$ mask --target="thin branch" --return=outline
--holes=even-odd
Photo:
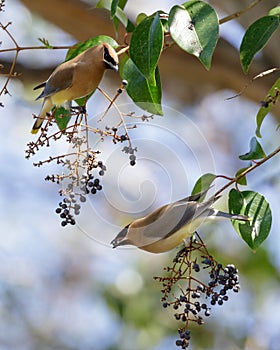
[[[4,94],[8,93],[8,91],[7,87],[9,82],[11,78],[15,76],[15,75],[14,71],[17,60],[19,54],[18,47],[19,47],[16,41],[7,28],[11,23],[12,22],[7,22],[9,23],[5,26],[4,27],[2,23],[0,23],[0,26],[6,33],[10,38],[16,47],[15,46],[16,53],[13,59],[12,65],[11,66],[6,80],[1,90],[0,91],[0,97],[4,92]]]
[[[219,23],[220,25],[231,20],[239,17],[243,14],[248,11],[262,1],[263,0],[255,0],[250,3],[250,4],[239,11],[236,12],[223,18],[219,20]]]
[[[9,48],[0,50],[0,53],[7,52],[11,52],[15,51],[18,52],[26,50],[48,49],[68,49],[72,47],[73,46],[51,46],[53,45],[47,46],[48,45],[40,46],[27,46],[23,47],[19,46],[17,42],[13,36],[9,31],[7,28],[8,28],[8,26],[12,24],[12,22],[8,22],[6,25],[2,25],[4,24],[0,22],[0,28],[6,32],[6,33],[14,44],[16,46],[13,48]]]
[[[5,25],[3,25],[0,21],[0,29],[2,29],[7,35],[10,39],[14,45],[16,47],[5,49],[0,50],[0,53],[9,52],[15,52],[15,56],[14,57],[10,68],[8,74],[2,75],[4,74],[0,74],[1,75],[6,77],[7,78],[1,90],[0,91],[0,95],[9,93],[7,88],[9,83],[11,79],[16,77],[20,75],[14,71],[18,58],[20,51],[28,50],[47,49],[68,49],[72,46],[49,46],[51,47],[45,46],[29,46],[23,47],[19,46],[17,42],[13,36],[9,31],[8,29],[7,29],[10,24],[11,26],[11,22],[9,22]]]
[[[117,53],[118,56],[124,53],[129,50],[129,46],[126,46],[119,51]]]
[[[68,49],[72,47],[73,46],[49,46],[51,47],[45,46],[26,46],[22,47],[18,46],[17,47],[4,49],[0,50],[0,53],[7,52],[19,51],[30,50],[48,49],[51,50]],[[1,27],[1,23],[0,25]]]
[[[256,80],[260,78],[262,78],[277,71],[280,71],[280,67],[275,67],[277,68],[273,68],[266,71],[262,72],[254,77],[246,84],[244,86],[241,91],[237,94],[226,99],[226,100],[230,100],[237,97],[241,96],[248,87],[250,85]]]
[[[215,196],[219,195],[221,193],[230,186],[234,183],[237,183],[241,178],[245,176],[256,168],[260,166],[273,157],[280,152],[280,147],[279,147],[271,153],[260,161],[256,162],[255,164],[248,168],[237,176],[231,180],[224,186],[215,193]]]
[[[103,114],[99,120],[100,121],[103,119],[108,112],[112,105],[116,109],[121,121],[122,126],[123,125],[128,142],[130,147],[131,147],[131,142],[126,124],[121,111],[119,109],[115,102],[116,100],[120,95],[124,89],[125,85],[123,81],[122,84],[120,88],[117,91],[115,95],[112,100],[104,91],[98,87],[97,88],[105,97],[105,98],[109,100],[109,105],[106,110]]]

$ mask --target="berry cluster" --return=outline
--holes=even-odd
[[[175,319],[184,323],[184,326],[178,329],[179,337],[176,341],[176,345],[184,350],[189,346],[190,336],[189,326],[190,322],[200,325],[204,324],[204,317],[209,317],[211,313],[211,308],[216,305],[220,305],[229,300],[228,293],[231,290],[238,292],[240,288],[239,283],[238,271],[232,263],[224,267],[213,258],[208,252],[206,247],[198,235],[197,238],[192,238],[187,246],[180,250],[174,259],[172,267],[165,267],[164,270],[168,272],[168,275],[163,277],[155,277],[155,279],[162,283],[162,303],[163,308],[172,307],[175,312],[174,315]],[[177,297],[173,291],[176,286],[179,290],[179,294]]]
[[[137,152],[137,148],[134,148],[130,146],[126,146],[121,150],[125,153],[129,154],[130,165],[133,166],[136,164],[136,157],[135,152]]]
[[[63,139],[70,145],[69,150],[67,153],[54,156],[50,155],[48,159],[38,161],[32,164],[37,167],[53,162],[64,168],[61,174],[52,174],[45,177],[46,181],[52,182],[64,186],[59,192],[63,199],[56,209],[56,213],[60,216],[62,226],[69,224],[75,225],[75,216],[79,215],[81,208],[81,204],[85,202],[88,195],[95,194],[102,189],[100,178],[105,174],[106,168],[102,161],[96,159],[100,152],[92,149],[90,145],[90,134],[93,133],[100,136],[101,141],[106,137],[111,138],[114,144],[120,143],[124,144],[123,152],[128,154],[130,165],[133,166],[136,164],[136,155],[137,149],[132,147],[132,143],[129,134],[129,130],[136,128],[136,124],[127,127],[124,117],[141,118],[142,121],[147,121],[154,116],[134,116],[134,112],[122,113],[115,103],[116,99],[123,91],[128,82],[123,81],[115,96],[110,102],[108,107],[99,120],[100,121],[104,118],[113,105],[119,117],[119,121],[116,126],[106,126],[102,129],[88,125],[88,115],[85,106],[72,107],[70,110],[66,110],[67,118],[60,113],[60,108],[56,108],[54,112],[47,114],[47,118],[41,128],[39,136],[36,141],[32,141],[27,144],[26,157],[28,159],[35,155],[44,147],[50,147],[53,142]]]
[[[74,210],[74,212],[77,216],[79,214],[80,210],[80,205],[76,203],[72,203],[73,200],[75,201],[75,196],[73,193],[73,198],[71,194],[71,199],[65,198],[64,198],[62,202],[59,203],[59,207],[56,209],[56,213],[60,215],[60,217],[62,220],[61,224],[63,227],[67,225],[68,224],[75,225],[76,222],[75,221],[73,214],[71,214],[71,210]]]
[[[75,222],[74,216],[80,215],[81,204],[85,202],[88,194],[95,194],[103,189],[99,178],[93,175],[92,171],[99,168],[99,176],[105,175],[106,167],[101,160],[89,167],[87,163],[87,167],[83,168],[86,172],[81,175],[77,174],[67,178],[68,182],[67,186],[59,191],[60,195],[64,197],[63,201],[59,203],[59,207],[56,209],[56,213],[59,215],[62,220],[61,225],[65,226],[70,223],[74,226]]]

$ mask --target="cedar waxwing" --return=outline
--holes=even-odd
[[[97,46],[92,47],[83,52],[72,59],[59,65],[50,76],[48,80],[34,88],[33,90],[44,87],[44,89],[37,99],[44,98],[43,104],[40,113],[33,126],[31,133],[35,134],[37,133],[46,117],[46,113],[50,112],[53,107],[58,105],[62,105],[77,98],[85,97],[94,91],[98,86],[106,69],[118,70],[118,57],[116,52],[108,43],[104,43]]]
[[[143,250],[153,253],[160,253],[168,251],[181,244],[186,237],[191,237],[201,223],[207,218],[223,217],[236,220],[249,221],[248,217],[241,215],[234,215],[216,210],[210,207],[221,196],[215,196],[204,202],[197,202],[208,190],[196,194],[167,205],[162,206],[143,218],[137,219],[123,228],[112,242],[113,248],[124,245],[133,245]]]

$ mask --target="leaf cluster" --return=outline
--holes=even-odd
[[[210,71],[212,59],[219,37],[219,25],[225,21],[219,20],[215,9],[206,2],[199,0],[192,0],[178,5],[174,5],[168,13],[159,10],[149,16],[143,13],[138,15],[134,26],[123,11],[127,1],[105,0],[100,0],[95,7],[108,9],[117,31],[120,22],[131,36],[128,53],[122,59],[120,72],[123,79],[128,80],[127,91],[134,102],[142,108],[154,114],[162,115],[161,100],[162,94],[159,68],[158,63],[165,49],[172,45],[177,45],[187,53],[196,57],[206,69]],[[265,46],[273,34],[279,28],[279,6],[270,10],[268,14],[254,22],[245,32],[240,48],[240,59],[243,70],[247,73],[255,55]]]
[[[123,44],[108,36],[101,35],[79,43],[70,48],[64,60],[70,60],[85,50],[104,42],[108,43],[117,50],[120,58],[120,74],[125,83],[125,89],[134,103],[153,115],[163,115],[162,104],[162,93],[160,72],[158,65],[162,54],[172,46],[176,45],[188,54],[197,58],[206,70],[205,75],[211,68],[212,59],[219,37],[219,26],[229,18],[232,19],[238,16],[229,16],[225,19],[219,19],[215,9],[205,1],[193,0],[174,5],[169,12],[157,11],[149,16],[141,12],[137,17],[134,24],[127,16],[124,10],[128,0],[99,0],[96,7],[108,10],[117,34],[120,25],[125,26],[127,34]],[[234,224],[235,229],[252,249],[256,249],[267,236],[271,225],[271,214],[268,203],[261,195],[246,191],[240,192],[237,186],[247,184],[246,175],[279,152],[279,148],[267,156],[257,138],[261,138],[261,127],[265,118],[279,100],[280,92],[280,79],[277,79],[262,102],[256,117],[256,127],[255,136],[251,138],[249,151],[239,157],[243,161],[249,161],[249,165],[238,170],[234,178],[228,178],[229,181],[219,192],[231,185],[236,184],[236,190],[232,190],[229,199],[229,210],[234,213],[244,213],[252,218],[252,222]],[[262,50],[279,27],[280,6],[271,9],[268,13],[251,24],[244,34],[240,48],[240,60],[244,73],[248,72],[255,55]],[[66,130],[72,117],[62,108],[58,108],[53,115],[60,131]],[[24,49],[19,46],[9,32],[6,26],[1,25],[2,28],[15,44],[16,56],[7,80],[0,94],[8,93],[7,86],[9,81],[14,75],[14,66],[19,52]],[[196,184],[194,191],[209,187],[217,176],[213,174],[205,174]],[[49,43],[47,39],[39,39],[45,48],[52,49],[57,48]],[[76,101],[79,106],[85,106],[86,100],[83,98]],[[263,72],[257,77],[263,77],[267,72]],[[241,205],[234,205],[235,201],[242,203]],[[249,203],[262,203],[255,206]],[[266,224],[260,224],[263,219]],[[280,69],[274,68],[273,72]]]
[[[161,56],[170,46],[177,45],[188,54],[192,55],[199,60],[206,70],[210,70],[212,59],[219,37],[219,25],[225,21],[219,20],[215,9],[206,2],[199,0],[191,0],[179,5],[174,5],[168,13],[159,10],[149,16],[142,13],[138,15],[135,25],[129,20],[124,11],[127,0],[101,0],[97,3],[96,8],[104,8],[108,10],[117,32],[120,24],[124,26],[130,38],[129,44],[121,45],[111,37],[101,35],[75,45],[67,53],[66,60],[71,59],[88,48],[106,42],[119,51],[120,59],[120,74],[123,80],[127,82],[125,87],[128,94],[135,104],[144,110],[157,115],[163,115],[161,103],[162,97],[161,79],[158,64]],[[271,225],[271,212],[268,204],[263,196],[252,191],[240,191],[236,188],[231,190],[229,197],[229,211],[235,214],[245,214],[251,219],[247,223],[233,222],[234,228],[246,243],[254,250],[262,243],[269,233]],[[247,73],[254,57],[267,43],[279,26],[280,7],[276,7],[265,16],[254,22],[245,32],[240,48],[240,60],[243,71]],[[238,170],[235,177],[228,182],[220,192],[233,183],[237,185],[247,185],[246,174],[258,166],[256,160],[261,160],[260,164],[269,159],[255,136],[250,140],[250,150],[239,158],[244,161],[250,161],[249,165]],[[262,104],[256,117],[256,136],[261,138],[260,129],[264,118],[278,101],[280,93],[280,79],[278,79],[268,93]],[[217,176],[213,174],[205,174],[198,181],[193,192],[198,192],[209,187]],[[65,118],[56,118],[56,122],[61,130],[65,129],[70,118],[66,116]],[[85,104],[85,98],[75,101],[81,106]]]

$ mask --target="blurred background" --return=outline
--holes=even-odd
[[[60,141],[42,150],[32,159],[26,160],[24,151],[28,142],[36,140],[29,132],[33,122],[32,114],[41,108],[33,87],[45,80],[56,66],[64,60],[66,50],[28,50],[19,52],[16,69],[22,75],[8,84],[9,94],[1,95],[0,100],[5,106],[1,110],[0,189],[1,221],[0,256],[0,348],[21,350],[34,349],[128,350],[132,348],[139,350],[176,349],[177,329],[180,325],[171,312],[161,307],[161,285],[152,278],[161,275],[163,266],[170,265],[176,252],[154,255],[131,248],[113,250],[108,244],[123,226],[135,218],[145,215],[159,206],[186,196],[190,193],[198,177],[207,172],[233,176],[237,170],[247,164],[239,160],[237,156],[249,150],[248,140],[254,135],[256,114],[261,100],[265,97],[276,76],[261,79],[249,87],[242,97],[226,100],[241,90],[245,83],[256,74],[279,65],[279,33],[275,34],[266,48],[257,58],[247,77],[242,74],[237,51],[246,27],[278,3],[272,0],[262,2],[237,20],[221,25],[221,38],[214,56],[212,69],[209,73],[192,57],[174,47],[163,54],[160,63],[163,91],[164,117],[155,117],[148,122],[127,119],[129,124],[138,126],[129,132],[134,146],[138,148],[136,165],[131,168],[127,156],[121,151],[123,146],[92,136],[92,144],[102,152],[100,158],[107,166],[106,175],[102,178],[103,190],[85,204],[75,226],[62,228],[55,210],[60,200],[58,193],[60,187],[44,181],[45,175],[62,172],[56,164],[49,164],[40,168],[33,167],[33,162],[46,159],[51,155],[67,152],[67,147]],[[248,176],[248,188],[263,194],[271,205],[273,217],[273,226],[269,237],[258,251],[253,253],[237,235],[228,221],[202,226],[199,231],[210,252],[218,261],[235,264],[240,269],[241,291],[231,296],[227,303],[213,312],[205,325],[192,328],[191,349],[229,349],[278,350],[280,341],[280,312],[279,289],[280,268],[279,213],[279,155]],[[8,28],[20,47],[40,45],[38,38],[46,38],[53,45],[70,45],[100,34],[115,35],[107,12],[94,9],[93,1],[39,0],[7,1],[0,17],[2,25],[13,22]],[[262,128],[262,144],[267,154],[279,146],[279,106],[267,117]],[[128,1],[127,12],[132,22],[140,11],[150,14],[159,9],[169,11],[175,1]],[[246,6],[250,1],[225,2],[216,0],[210,2],[221,18]],[[97,91],[88,103],[88,111],[94,124],[108,103]],[[120,77],[115,72],[107,72],[100,86],[112,97],[120,84]],[[117,102],[122,111],[141,113],[124,93]],[[0,61],[7,73],[15,53],[0,53]],[[5,32],[0,31],[1,49],[12,48],[14,44]],[[226,210],[226,201],[221,198],[215,207]],[[112,125],[114,118],[110,113],[102,123]],[[5,83],[5,77],[0,76],[0,87]],[[121,28],[118,40],[122,44],[123,38]],[[218,180],[217,186],[225,183]]]

